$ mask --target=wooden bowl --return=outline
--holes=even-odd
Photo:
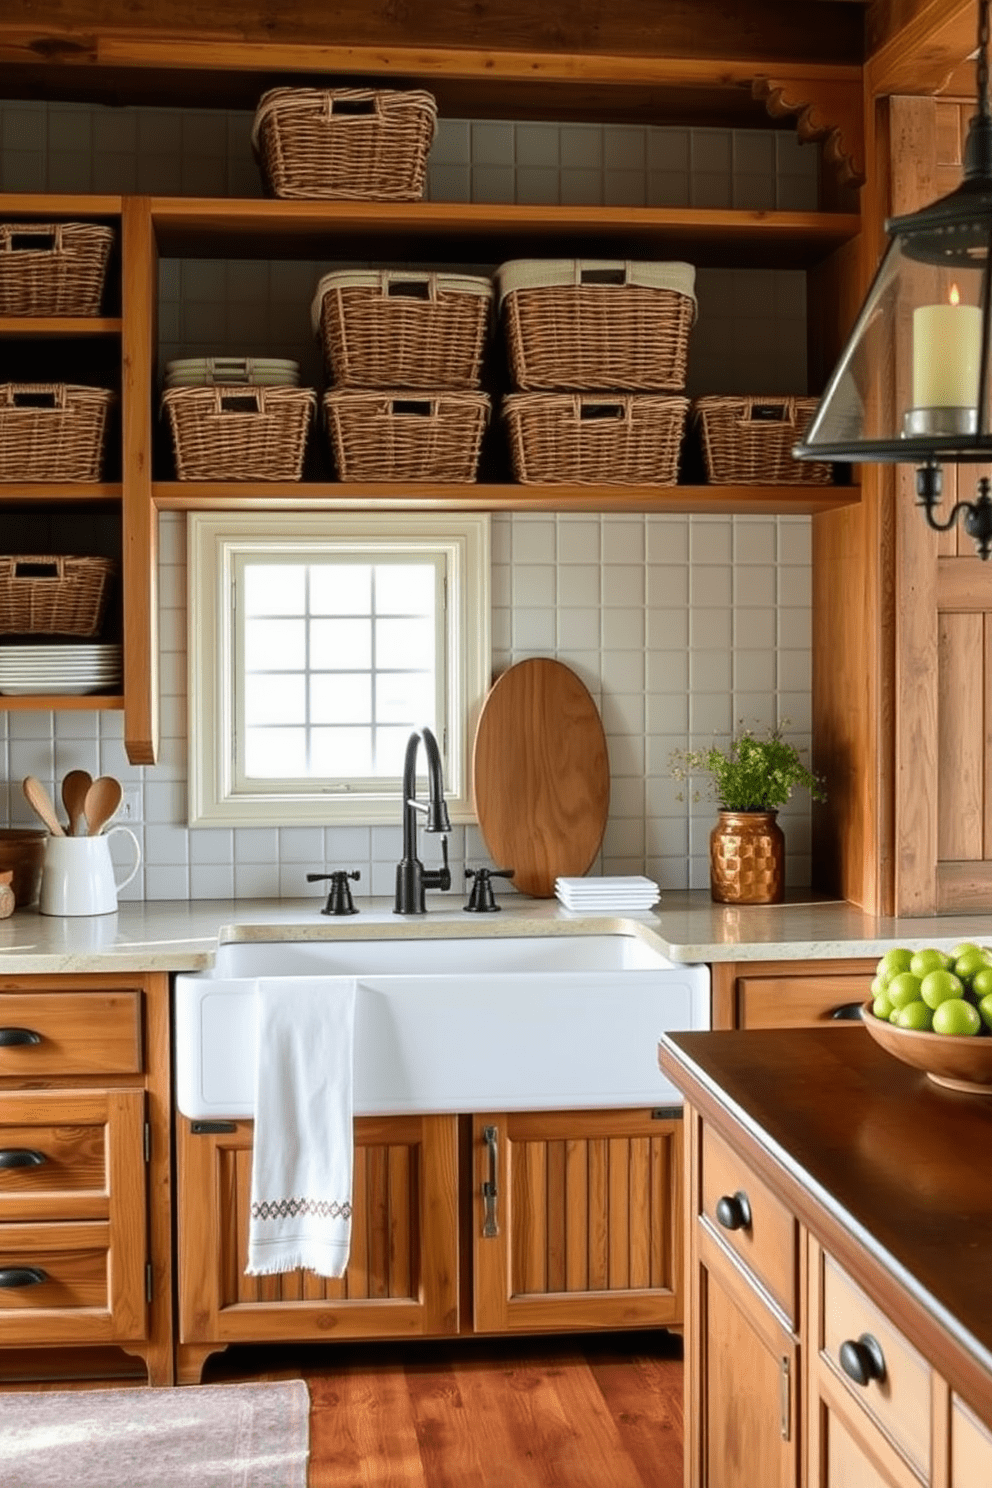
[[[871,1037],[884,1049],[902,1062],[925,1072],[930,1080],[944,1087],[965,1092],[992,1095],[992,1037],[982,1034],[971,1036],[946,1035],[900,1028],[874,1016],[871,1001],[862,1006],[863,1023]]]

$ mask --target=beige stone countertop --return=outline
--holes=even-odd
[[[821,959],[874,957],[891,945],[951,947],[965,938],[992,941],[992,915],[909,919],[875,918],[846,903],[794,892],[782,906],[740,907],[713,905],[707,891],[665,892],[654,912],[625,915],[597,916],[567,911],[554,900],[533,900],[512,893],[501,895],[502,911],[497,914],[466,914],[462,895],[430,893],[425,916],[397,917],[388,899],[356,899],[357,916],[324,917],[319,899],[124,902],[116,914],[90,917],[49,917],[27,908],[0,922],[0,974],[166,971],[190,971],[210,966],[217,944],[228,941],[546,935],[623,932],[640,935],[676,962]]]

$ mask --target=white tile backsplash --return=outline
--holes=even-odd
[[[612,763],[612,811],[597,867],[607,873],[648,872],[669,889],[706,886],[712,804],[689,799],[667,771],[671,749],[724,738],[741,722],[762,726],[787,716],[791,738],[808,747],[810,723],[810,521],[805,517],[651,516],[523,513],[493,516],[493,673],[528,655],[554,655],[574,668],[600,706]],[[156,767],[130,765],[125,756],[120,712],[0,712],[0,819],[21,825],[34,823],[18,782],[33,773],[52,789],[69,767],[122,777],[144,861],[125,898],[321,896],[325,886],[305,883],[305,872],[334,867],[358,868],[355,896],[392,895],[401,828],[365,826],[191,831],[187,826],[185,522],[180,514],[162,514],[159,529],[162,749]],[[436,200],[811,209],[817,206],[818,153],[788,129],[747,130],[442,119],[429,157],[427,195]],[[251,113],[0,101],[0,190],[261,196],[263,186],[249,148]],[[317,378],[320,358],[309,327],[309,302],[323,263],[163,259],[160,266],[160,357],[215,353],[289,355],[301,359],[305,378]],[[691,338],[688,393],[805,392],[805,276],[802,272],[705,267],[697,272],[699,317]],[[809,805],[805,797],[783,811],[790,883],[809,881]],[[454,880],[488,856],[477,827],[457,828],[450,843]],[[118,839],[114,857],[127,864],[130,845]]]

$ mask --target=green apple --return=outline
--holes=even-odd
[[[886,995],[894,1008],[898,1010],[914,1001],[920,1000],[921,994],[921,979],[907,970],[899,973],[892,978],[885,990]]]
[[[898,1010],[898,1014],[895,1021],[897,1027],[921,1031],[927,1031],[931,1029],[934,1015],[933,1011],[924,1001],[915,1001]]]
[[[876,975],[872,980],[870,987],[870,991],[873,998],[876,998],[883,994],[890,978],[880,975]],[[989,990],[992,990],[991,985]]]
[[[983,1022],[988,1029],[992,1030],[992,993],[989,993],[982,997],[978,1004],[978,1012]]]
[[[922,979],[920,990],[920,997],[931,1009],[935,1009],[943,1002],[954,999],[961,999],[964,994],[964,984],[956,974],[946,969],[932,971]]]
[[[882,1020],[888,1020],[894,1011],[893,1007],[886,994],[883,992],[874,998],[872,1009],[874,1016]]]
[[[970,942],[964,942],[954,947],[950,954],[953,962],[967,953],[982,949],[977,944]]]
[[[883,954],[876,966],[876,973],[889,979],[902,972],[909,970],[913,952],[904,948],[892,948]]]
[[[933,1015],[933,1032],[946,1035],[975,1036],[982,1027],[982,1020],[976,1008],[964,999],[958,998],[941,1003]]]
[[[977,972],[972,980],[971,989],[974,996],[980,1001],[992,993],[992,967],[986,967]]]
[[[949,968],[953,966],[953,958],[943,951],[933,948],[926,948],[915,952],[911,958],[909,969],[912,973],[922,979],[931,971]]]
[[[990,959],[987,953],[981,949],[975,948],[956,958],[953,965],[954,972],[964,983],[969,984],[977,973],[990,967]]]

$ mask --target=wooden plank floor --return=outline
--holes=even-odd
[[[311,1393],[311,1454],[308,1488],[681,1488],[683,1471],[682,1350],[680,1338],[663,1331],[547,1339],[461,1340],[450,1343],[380,1344],[231,1350],[208,1361],[203,1383],[228,1380],[305,1378]]]

